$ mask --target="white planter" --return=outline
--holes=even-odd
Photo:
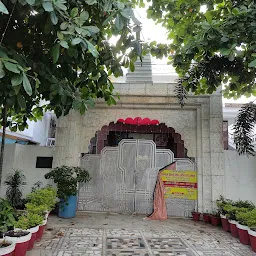
[[[8,241],[12,241],[16,243],[24,243],[30,240],[31,238],[31,233],[27,234],[26,236],[18,237],[13,237],[5,236],[5,237]]]
[[[237,221],[232,220],[228,220],[230,224],[232,224],[236,225],[237,223]]]
[[[256,231],[250,230],[252,229],[248,229],[249,236],[250,235],[254,237],[256,237]]]
[[[7,247],[1,248],[0,249],[0,256],[6,255],[14,251],[15,249],[16,244],[15,242],[10,240],[11,239],[4,239],[6,240],[2,239],[5,241],[11,243],[11,245]],[[1,244],[1,240],[0,242]]]
[[[31,228],[26,231],[28,231],[33,234],[37,232],[39,230],[39,226],[38,226]]]
[[[242,225],[238,223],[236,223],[237,228],[241,230],[246,230],[247,232],[249,228],[247,227],[249,226]]]
[[[47,220],[48,219],[44,220],[42,224],[39,226],[45,226],[47,224]]]
[[[228,218],[224,215],[220,214],[220,216],[222,219],[226,219]]]
[[[45,215],[45,219],[48,219],[50,212],[48,210]]]

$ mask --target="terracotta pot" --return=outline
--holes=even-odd
[[[37,242],[41,241],[43,234],[44,231],[47,223],[47,220],[44,220],[43,224],[39,226],[39,229],[37,233],[36,241],[39,241]]]
[[[231,234],[233,237],[238,238],[239,236],[238,237],[238,232],[237,225],[236,227],[237,222],[232,220],[229,220]]]
[[[221,221],[222,227],[224,231],[229,232],[230,230],[230,222],[229,224],[228,220],[225,215],[221,215]]]
[[[221,218],[220,217],[211,215],[211,224],[214,226],[220,226],[221,222]]]
[[[248,232],[248,227],[240,224],[238,222],[236,225],[238,230],[238,234],[240,242],[245,245],[249,245],[250,244],[250,240]]]
[[[201,213],[197,212],[192,212],[193,220],[194,221],[199,221],[200,219],[200,217]]]
[[[248,232],[250,240],[251,247],[254,252],[256,252],[256,232],[250,229],[249,228]]]
[[[27,251],[29,242],[31,238],[31,233],[30,233],[25,236],[19,237],[9,237],[7,234],[6,238],[8,241],[12,241],[16,243],[16,246],[14,251],[14,255],[17,256],[25,256]]]
[[[210,214],[203,214],[203,219],[205,223],[211,223],[211,218]]]
[[[0,248],[0,256],[13,256],[14,251],[15,249],[16,243],[13,241],[11,241],[8,239],[3,240],[5,241],[9,243],[10,243],[10,245],[6,247],[2,248]]]
[[[32,250],[34,246],[35,240],[36,242],[37,235],[38,229],[39,231],[39,226],[35,226],[37,227],[34,227],[27,230],[31,233],[31,238],[29,242],[28,249],[28,250]]]

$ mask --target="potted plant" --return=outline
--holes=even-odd
[[[250,240],[251,247],[254,252],[256,252],[256,209],[255,209],[251,211],[247,214],[247,223],[249,227],[248,232]]]
[[[15,245],[16,246],[15,242],[4,239],[0,241],[0,256],[12,256],[15,249]]]
[[[31,234],[29,231],[17,230],[12,230],[5,233],[5,239],[6,237],[7,241],[10,241],[16,244],[15,248],[14,253],[15,256],[25,256],[27,251],[29,242],[31,238]]]
[[[13,208],[9,203],[7,200],[1,199],[0,200],[0,239],[3,238],[5,232],[12,228],[15,222],[15,213]]]
[[[239,208],[230,204],[228,204],[224,206],[224,210],[228,213],[225,215],[229,218],[228,219],[230,226],[230,231],[232,236],[236,238],[240,237],[238,235],[238,230],[236,224],[237,224],[236,217],[236,212]]]
[[[59,212],[58,216],[64,218],[71,218],[75,217],[76,213],[77,205],[77,198],[78,182],[83,182],[84,183],[90,181],[90,176],[88,171],[79,167],[74,167],[62,166],[54,169],[45,175],[45,179],[53,179],[53,180],[57,186],[57,194],[60,200],[59,207]]]
[[[251,211],[246,208],[239,208],[236,213],[237,224],[236,224],[238,231],[239,239],[241,243],[245,245],[249,245],[250,244],[250,240],[248,232],[249,229],[247,225],[248,215],[250,212]]]
[[[203,219],[205,223],[211,223],[211,215],[207,212],[205,213],[203,213]]]
[[[218,211],[214,211],[211,215],[211,224],[214,226],[219,226],[221,223],[220,213]]]
[[[232,205],[232,201],[229,199],[224,199],[223,195],[222,197],[221,195],[220,199],[217,200],[217,206],[220,213],[222,227],[224,231],[229,232],[230,230],[230,225],[226,215],[227,213],[228,212],[224,210],[224,207],[227,205]]]
[[[28,244],[28,246],[27,250],[32,250],[37,236],[37,233],[39,229],[39,225],[43,224],[43,217],[37,214],[31,213],[30,212],[25,215],[21,215],[18,220],[15,224],[15,228],[18,229],[29,231],[31,234],[31,238]]]
[[[41,216],[44,217],[43,223],[39,226],[39,231],[38,229],[36,240],[39,241],[41,240],[45,227],[47,223],[47,220],[49,212],[54,208],[57,200],[57,193],[55,189],[49,186],[48,187],[35,190],[30,194],[29,194],[27,198],[28,202],[26,206],[27,211]]]
[[[201,213],[196,211],[195,209],[192,213],[193,221],[199,221],[200,219]]]
[[[25,177],[20,170],[15,170],[13,174],[9,174],[6,179],[4,183],[7,186],[6,191],[6,197],[8,201],[9,201],[13,208],[18,209],[22,209],[24,200],[22,198],[22,191],[25,184],[26,186],[26,181],[25,183],[26,178]]]

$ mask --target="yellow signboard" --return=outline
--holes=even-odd
[[[191,170],[185,171],[165,170],[161,172],[161,178],[164,183],[165,189],[165,198],[175,198],[192,200],[196,200],[197,198],[197,173],[194,171],[189,171]]]
[[[194,171],[179,171],[169,170],[165,170],[161,172],[161,176],[163,181],[183,182],[196,183],[197,181],[197,173]]]
[[[181,199],[196,200],[197,198],[197,189],[186,188],[172,187],[165,187],[165,192],[166,190],[165,197],[166,198],[174,198]]]

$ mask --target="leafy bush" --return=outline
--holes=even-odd
[[[236,218],[239,223],[239,224],[247,226],[248,224],[248,217],[249,215],[247,214],[250,214],[251,210],[248,210],[248,208],[239,208],[236,213]]]
[[[43,223],[43,217],[37,214],[29,213],[28,214],[20,216],[17,222],[15,222],[15,228],[22,229],[22,230],[26,230],[34,227]]]
[[[46,211],[50,211],[53,209],[54,209],[57,199],[57,190],[49,186],[48,187],[39,189],[31,193],[27,196],[28,203],[26,205],[27,210],[33,212],[32,206],[33,206],[38,209],[34,209],[34,213],[38,213],[39,214],[41,208],[41,214],[42,214]]]
[[[7,199],[11,204],[14,208],[18,208],[22,203],[22,190],[24,185],[26,185],[25,179],[26,180],[25,176],[22,174],[20,170],[14,170],[16,171],[12,174],[9,174],[6,179],[4,183],[6,185],[7,185],[6,193],[6,197]]]
[[[46,205],[36,205],[31,203],[27,203],[26,206],[26,211],[29,213],[31,213],[39,215],[43,217],[44,217],[44,216],[48,209]]]
[[[221,198],[217,200],[217,204],[218,210],[220,213],[220,214],[225,215],[227,214],[227,211],[224,210],[224,207],[227,205],[232,205],[233,203],[233,201],[229,199],[226,199],[222,196],[219,197]]]
[[[235,206],[239,208],[246,208],[250,210],[251,210],[255,209],[255,205],[251,202],[247,200],[238,200],[240,201],[233,202],[233,206]]]
[[[62,166],[54,169],[45,175],[46,180],[47,179],[53,179],[53,180],[57,185],[57,194],[59,198],[65,200],[63,201],[67,201],[67,197],[76,195],[77,193],[77,186],[79,182],[87,182],[90,180],[90,176],[88,171],[79,167],[74,167]]]
[[[256,209],[253,210],[249,212],[248,213],[246,217],[247,217],[247,224],[251,229],[256,230]]]
[[[13,208],[7,200],[1,199],[0,200],[0,232],[4,233],[4,232],[8,231],[8,229],[14,226],[15,220],[15,212]]]

